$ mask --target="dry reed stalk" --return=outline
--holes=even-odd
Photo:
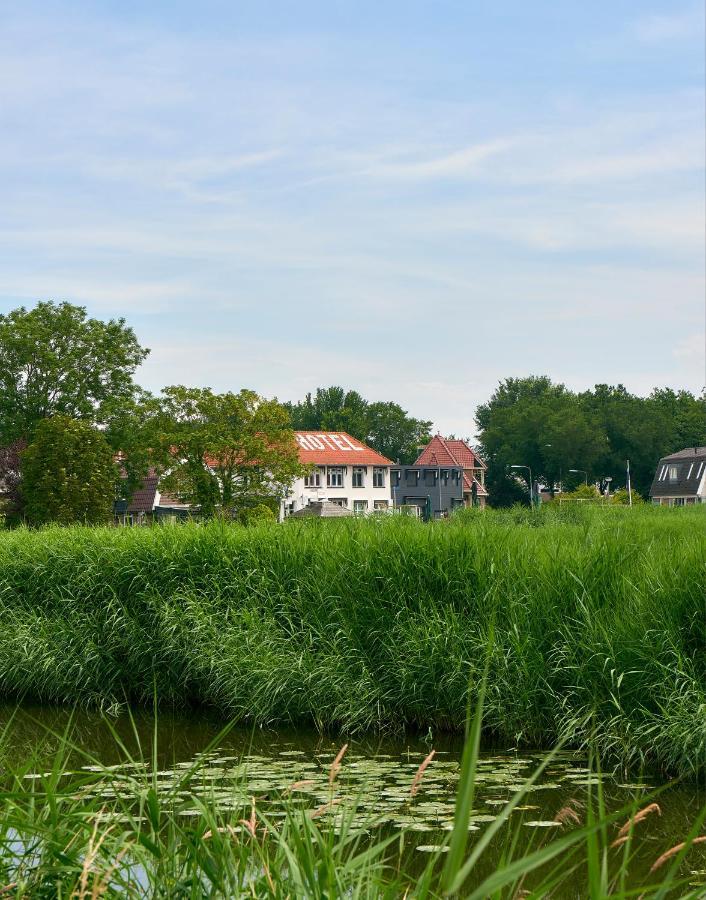
[[[230,825],[218,827],[215,832],[210,829],[203,835],[203,840],[207,840],[213,837],[214,833],[229,834],[234,838],[237,839],[238,832]]]
[[[82,867],[78,889],[71,894],[71,898],[77,898],[77,900],[84,900],[88,895],[88,880],[94,863],[101,846],[107,837],[113,829],[112,825],[104,832],[96,842],[98,831],[99,820],[96,818],[91,836],[89,840],[88,849]],[[101,813],[105,812],[104,808]]]
[[[310,813],[310,818],[312,819],[317,818],[341,803],[341,800],[337,798],[330,801],[320,806]]]
[[[618,834],[616,841],[621,839],[628,835],[632,828],[640,822],[644,820],[647,816],[655,812],[661,816],[661,807],[656,803],[652,803],[639,811],[622,826]]]
[[[347,742],[340,750],[331,765],[329,772],[329,780],[328,778],[329,786],[331,787],[336,778],[341,767],[341,761],[348,748],[348,744]]]
[[[425,771],[428,766],[434,757],[436,751],[433,749],[421,763],[414,777],[410,791],[410,796],[414,797],[418,791]]]
[[[129,843],[120,851],[114,861],[106,870],[103,874],[94,884],[91,895],[91,900],[97,900],[105,894],[110,886],[110,879],[124,857],[131,845]]]
[[[301,780],[293,783],[287,788],[287,793],[289,793],[311,786],[315,784],[315,780]]]
[[[241,819],[239,823],[244,825],[252,837],[255,837],[257,829],[256,810],[256,805],[255,798],[254,795],[251,799],[251,813],[249,819]]]
[[[696,837],[690,842],[683,842],[671,848],[661,855],[654,863],[650,869],[650,874],[660,868],[664,863],[677,854],[686,847],[694,844],[706,842],[706,836],[702,836]]]
[[[567,804],[558,811],[554,818],[554,821],[563,825],[567,824],[568,822],[572,822],[580,826],[581,820],[575,809],[571,805]]]

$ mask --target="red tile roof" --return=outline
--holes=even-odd
[[[485,465],[465,441],[458,439],[446,439],[439,435],[435,435],[423,450],[417,459],[415,464],[424,465],[453,465],[460,466],[465,469],[472,468],[485,468]]]
[[[295,436],[299,449],[299,458],[301,463],[319,465],[370,465],[389,466],[394,464],[388,459],[363,443],[344,432],[306,431],[296,431]]]
[[[477,468],[487,468],[484,464],[465,441],[458,439],[446,439],[439,435],[435,435],[422,451],[416,461],[414,465],[427,466],[456,466],[464,469],[464,491],[470,492],[475,480],[479,496],[487,496],[487,492],[478,480],[467,470]]]

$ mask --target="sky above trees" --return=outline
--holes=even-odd
[[[148,389],[185,381],[223,391],[248,388],[294,402],[321,384],[343,384],[373,401],[392,398],[445,433],[471,434],[473,411],[505,377],[544,372],[575,390],[618,381],[639,394],[659,385],[700,391],[704,383],[704,16],[701,2],[490,2],[282,3],[4,3],[0,39],[0,233],[0,313],[44,299],[78,302],[99,318],[126,316],[151,354],[136,378]]]

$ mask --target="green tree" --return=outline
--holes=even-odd
[[[309,470],[299,462],[298,449],[286,409],[275,400],[267,400],[248,390],[232,393],[217,394],[208,389],[173,386],[164,389],[159,399],[160,411],[152,422],[152,450],[155,461],[164,473],[162,484],[165,490],[174,492],[188,502],[199,507],[203,515],[230,514],[243,507],[277,500],[286,494],[294,478]]]
[[[286,405],[290,415],[293,428],[299,430],[345,431],[394,461],[411,464],[417,457],[419,446],[429,441],[431,421],[419,420],[412,417],[398,404],[391,401],[369,403],[356,391],[347,391],[338,385],[326,388],[318,388],[314,396],[310,392],[302,402]]]
[[[63,416],[42,419],[35,429],[33,440],[22,453],[22,488],[25,501],[25,515],[28,522],[38,525],[54,522],[62,524],[81,523],[105,523],[111,519],[118,472],[113,460],[113,453],[102,433],[88,423]]]
[[[367,443],[376,450],[393,461],[403,464],[412,464],[419,454],[419,448],[429,441],[432,422],[410,417],[402,407],[396,403],[390,401],[371,403],[368,408]]]
[[[510,378],[500,383],[488,402],[478,407],[476,414],[481,454],[488,466],[487,481],[490,502],[494,505],[509,505],[518,500],[517,479],[511,474],[510,465],[529,466],[534,478],[546,484],[553,494],[555,483],[567,476],[570,468],[588,469],[604,450],[606,435],[581,407],[576,396],[560,384],[555,384],[547,376],[530,376],[526,378]],[[527,483],[524,499],[529,500],[529,473],[523,468],[515,471]]]
[[[19,438],[31,440],[38,425],[44,419],[59,415],[99,424],[105,423],[111,410],[134,395],[133,373],[149,352],[140,346],[133,331],[121,319],[105,322],[87,317],[85,308],[66,303],[40,302],[30,310],[20,307],[0,317],[0,445],[7,445]]]

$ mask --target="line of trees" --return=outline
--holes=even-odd
[[[368,402],[356,391],[334,386],[318,389],[300,402],[282,404],[247,390],[219,394],[208,389],[171,385],[155,396],[139,388],[133,375],[149,353],[123,318],[106,322],[88,317],[84,308],[67,303],[41,302],[29,310],[22,307],[0,316],[0,505],[7,521],[28,521],[32,523],[110,520],[114,499],[130,497],[152,467],[162,478],[162,486],[209,516],[269,503],[273,509],[296,477],[306,472],[299,462],[294,430],[346,431],[394,461],[409,465],[431,436],[432,421],[416,419],[395,402]],[[526,501],[527,491],[509,469],[511,465],[531,466],[534,477],[551,487],[573,488],[585,478],[568,470],[581,469],[589,482],[610,475],[614,486],[623,484],[626,460],[630,460],[634,488],[646,494],[659,457],[688,446],[706,445],[706,396],[658,388],[645,398],[629,393],[623,386],[596,385],[593,390],[577,393],[543,375],[502,380],[490,399],[476,409],[480,454],[488,464],[487,483],[492,506]]]
[[[104,322],[86,317],[86,309],[67,303],[43,302],[29,310],[22,307],[0,317],[0,497],[7,522],[27,521],[31,524],[110,521],[115,499],[129,497],[151,468],[164,477],[161,486],[200,508],[201,515],[231,514],[240,507],[276,503],[294,477],[302,472],[289,414],[276,400],[267,400],[248,390],[218,394],[206,388],[167,387],[156,397],[142,390],[134,380],[135,371],[148,354],[124,319]]]
[[[656,389],[647,397],[640,397],[627,391],[623,385],[598,384],[591,390],[576,393],[544,376],[531,376],[526,378],[510,378],[501,382],[489,400],[477,408],[475,416],[479,431],[479,449],[488,466],[487,482],[492,506],[504,506],[526,501],[527,493],[509,471],[510,464],[530,466],[534,477],[545,483],[552,491],[557,483],[570,490],[584,481],[584,472],[589,483],[611,475],[615,487],[625,484],[626,460],[630,460],[632,486],[644,496],[649,490],[657,462],[661,456],[691,446],[706,446],[706,395],[697,396],[685,390]],[[582,473],[571,473],[569,469],[579,469]]]

